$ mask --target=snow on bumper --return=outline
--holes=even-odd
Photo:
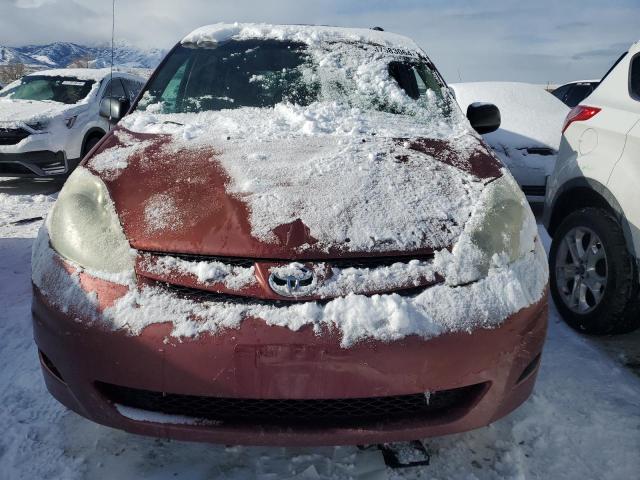
[[[79,313],[52,304],[36,286],[33,303],[34,334],[40,352],[47,388],[63,404],[93,421],[135,433],[215,443],[288,445],[357,444],[408,440],[469,430],[483,426],[504,416],[523,402],[532,391],[546,331],[547,315],[546,294],[536,303],[506,318],[500,326],[467,332],[448,333],[426,340],[414,334],[393,342],[364,341],[343,349],[339,331],[324,329],[318,334],[311,328],[291,329],[267,324],[262,320],[247,318],[239,327],[201,334],[195,338],[173,339],[171,323],[154,323],[135,336],[122,329],[114,330],[87,312]],[[254,416],[242,422],[201,420],[187,409],[167,415],[160,404],[139,412],[135,397],[129,402],[112,391],[125,388],[143,395],[187,395],[194,399],[224,398],[230,400],[278,400],[359,399],[399,397],[463,390],[466,394],[456,404],[431,414],[394,416],[389,414],[369,422],[355,418],[336,426],[319,418],[305,424],[275,423],[264,416]],[[92,291],[95,304],[107,306],[125,293],[122,286],[79,274],[78,280],[84,289]]]
[[[49,245],[47,230],[44,225],[33,248],[33,284],[49,302],[85,320],[111,330],[123,330],[136,336],[152,324],[167,323],[172,324],[171,337],[186,338],[238,328],[246,318],[260,319],[269,325],[280,326],[296,331],[309,326],[316,332],[337,330],[340,334],[341,346],[347,348],[363,340],[394,341],[414,334],[426,339],[454,332],[497,327],[511,315],[541,299],[546,289],[548,272],[544,250],[539,241],[534,241],[534,249],[512,263],[491,269],[486,277],[463,286],[436,285],[413,297],[404,297],[394,293],[369,296],[352,294],[331,300],[324,304],[309,302],[285,307],[200,301],[180,297],[159,287],[137,286],[132,278],[117,278],[101,275],[91,275],[61,258]],[[113,288],[99,289],[92,286],[101,284],[100,278],[111,281]],[[114,297],[113,289],[120,293]]]

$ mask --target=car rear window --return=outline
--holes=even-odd
[[[569,91],[570,85],[565,85],[563,86],[558,88],[553,91],[552,93],[555,97],[564,102],[565,101],[565,97],[568,91]]]
[[[567,105],[572,108],[576,106],[583,101],[586,97],[590,95],[594,88],[589,84],[574,84],[569,90],[564,100]]]
[[[632,95],[636,100],[640,100],[640,53],[633,58],[631,63],[630,76],[630,90]]]

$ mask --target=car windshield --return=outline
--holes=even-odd
[[[260,40],[227,42],[214,48],[179,45],[173,51],[151,81],[136,109],[159,113],[187,113],[251,107],[273,107],[281,102],[305,106],[317,101],[341,102],[366,110],[375,110],[401,114],[414,114],[436,104],[440,113],[447,115],[451,112],[451,101],[443,82],[428,59],[419,53],[384,48],[375,45],[339,42],[310,47],[296,42]]]
[[[76,104],[88,96],[92,89],[94,82],[93,80],[83,80],[73,77],[51,76],[26,76],[20,80],[20,83],[14,87],[3,90],[0,94],[0,97],[4,97],[17,100],[52,101],[67,104]]]

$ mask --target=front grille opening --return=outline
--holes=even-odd
[[[49,163],[40,166],[46,174],[57,174],[66,172],[66,166],[64,161],[58,161]]]
[[[294,298],[285,300],[273,299],[268,299],[211,291],[158,281],[151,281],[150,285],[157,286],[170,293],[177,295],[183,298],[201,302],[216,302],[234,304],[240,304],[249,306],[254,305],[262,305],[271,306],[279,308],[289,307],[295,304],[313,302],[324,305],[335,298],[318,299],[314,300],[296,299]],[[406,297],[410,297],[415,296],[423,292],[429,286],[420,286],[397,290],[389,292],[395,294]]]
[[[113,403],[143,410],[172,415],[178,415],[238,425],[244,424],[287,427],[298,426],[325,428],[330,426],[349,427],[360,427],[402,420],[424,420],[447,416],[463,415],[480,397],[486,389],[486,384],[479,384],[448,390],[416,394],[380,397],[300,400],[286,399],[258,399],[230,398],[184,395],[138,389],[99,382],[95,385],[105,397]]]
[[[63,378],[56,366],[53,363],[41,350],[38,350],[41,363],[54,377],[63,383],[66,383]]]
[[[11,145],[15,145],[19,143],[31,134],[25,130],[21,128],[14,129],[0,128],[0,145],[5,146]]]
[[[349,268],[378,268],[392,265],[398,263],[403,263],[407,264],[413,260],[417,260],[423,262],[429,262],[433,260],[433,254],[429,254],[413,255],[409,254],[401,256],[380,256],[349,258],[325,259],[300,259],[296,260],[252,258],[230,257],[190,254],[150,251],[145,251],[141,250],[140,254],[147,254],[160,257],[169,256],[192,262],[219,262],[231,266],[235,266],[247,268],[254,266],[256,262],[283,263],[295,261],[303,263],[315,264],[324,263],[334,268],[344,269]]]
[[[539,363],[541,358],[541,354],[538,354],[525,368],[518,379],[516,383],[517,384],[518,384],[525,380],[537,367]]]
[[[20,175],[33,174],[34,172],[22,165],[18,163],[6,163],[0,162],[0,174],[7,174],[12,175],[10,174]]]

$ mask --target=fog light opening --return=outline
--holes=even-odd
[[[538,354],[525,368],[518,379],[516,383],[517,384],[518,384],[525,380],[529,375],[535,371],[540,361],[541,355],[542,354]]]
[[[66,384],[62,376],[51,360],[40,350],[38,350],[41,363],[48,371],[51,375],[61,382]]]

